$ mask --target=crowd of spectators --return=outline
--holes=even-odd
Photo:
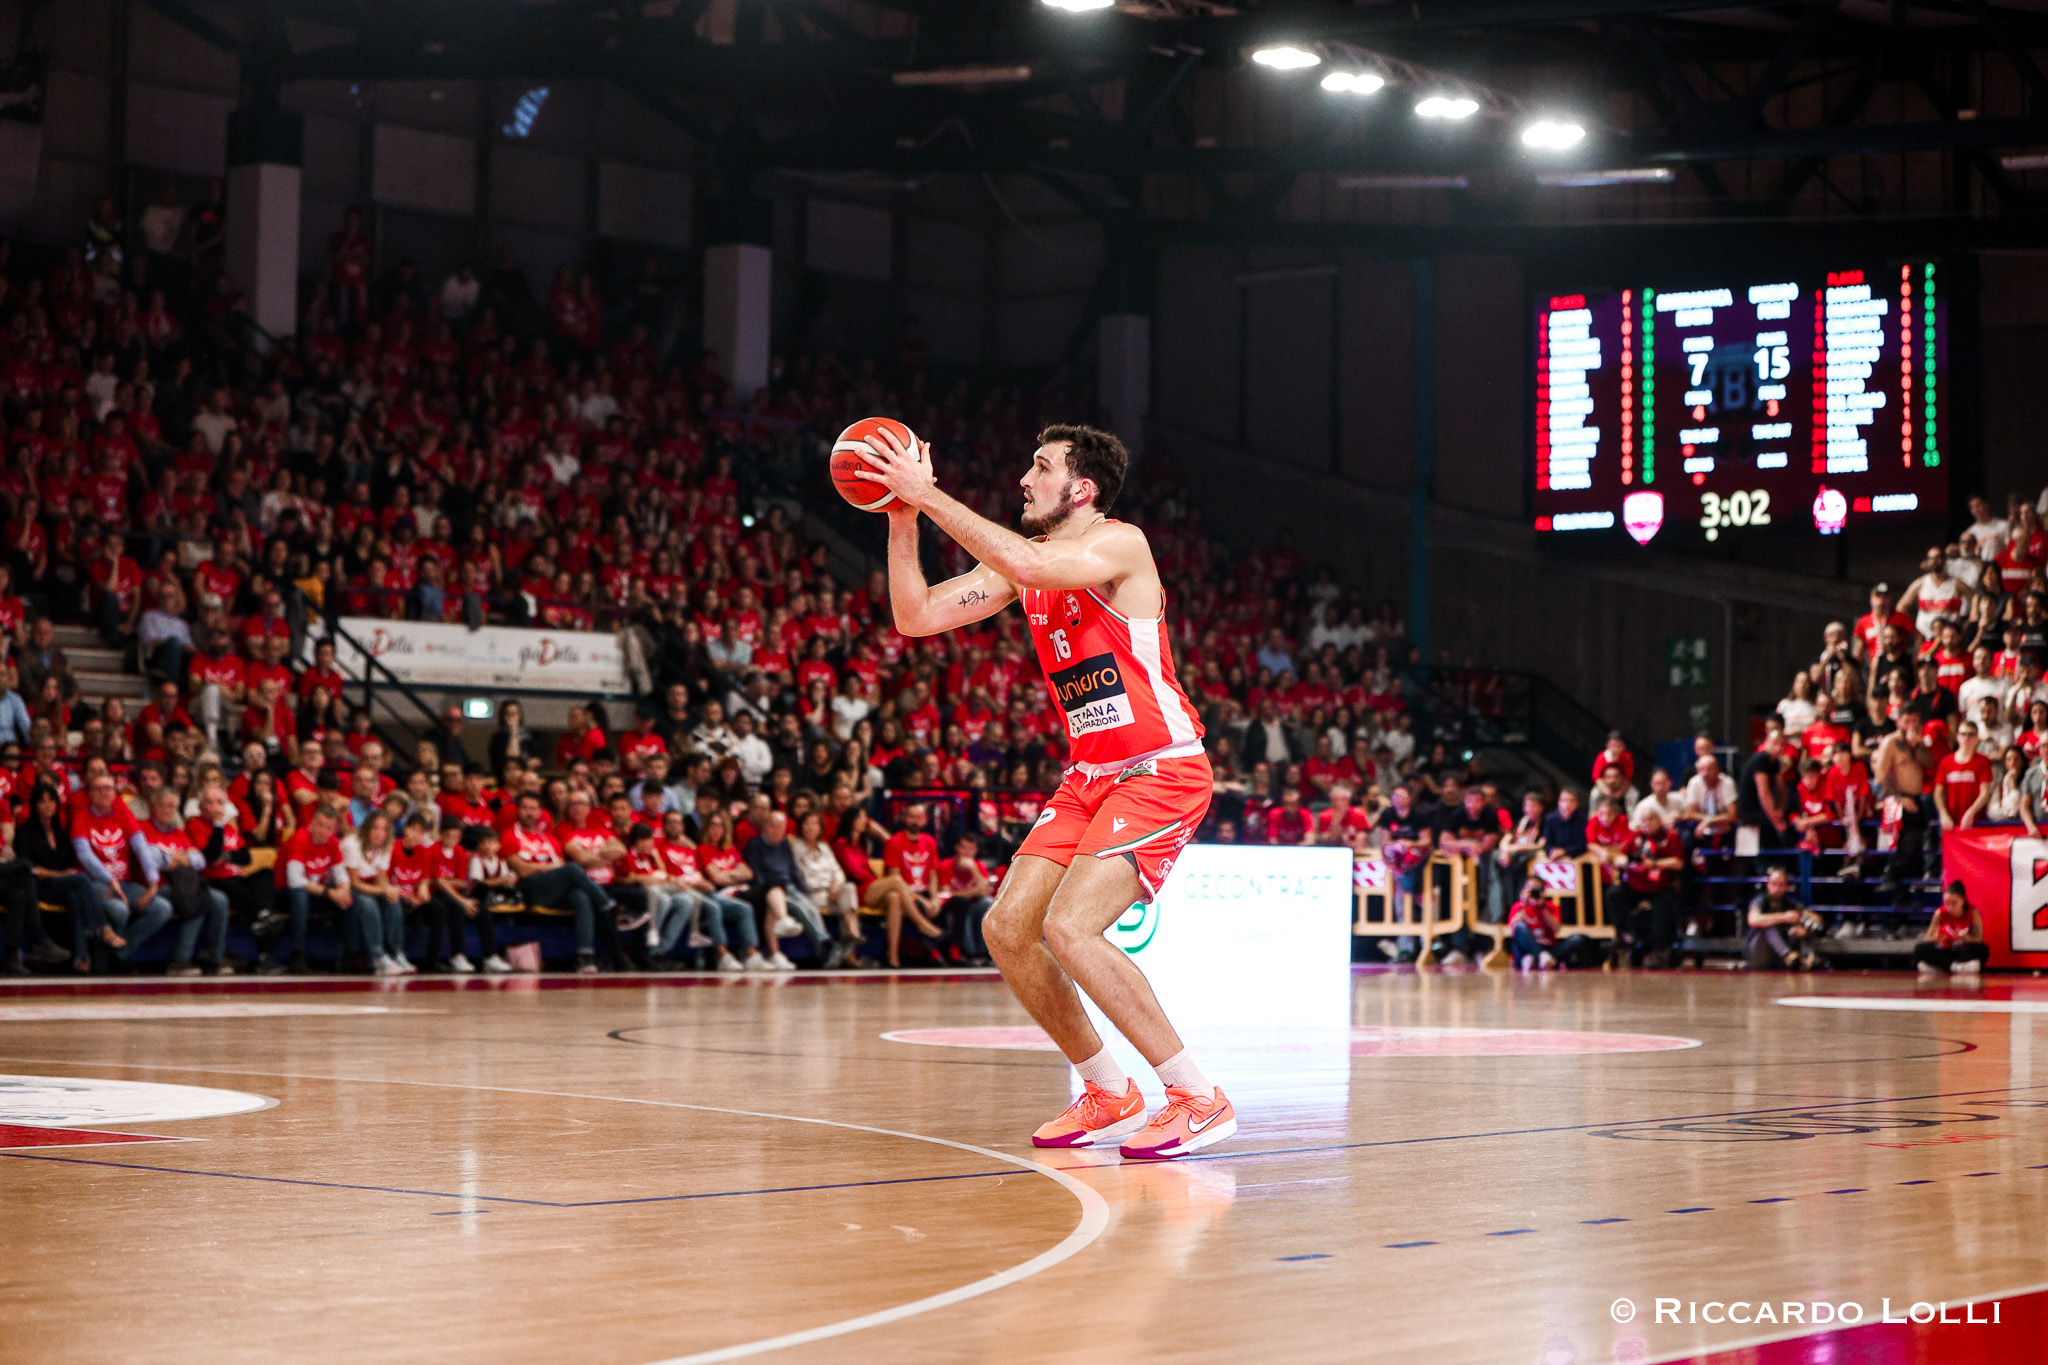
[[[930,640],[894,631],[881,575],[846,584],[767,485],[781,455],[815,453],[856,416],[894,414],[933,442],[947,487],[1003,522],[1015,518],[1014,474],[1043,424],[1093,414],[1061,389],[932,381],[910,340],[893,360],[777,357],[772,384],[738,408],[711,355],[670,364],[649,340],[657,269],[610,301],[591,276],[565,272],[537,299],[513,265],[455,272],[432,297],[407,263],[375,279],[361,215],[347,215],[294,338],[262,338],[220,268],[218,187],[196,213],[164,195],[128,234],[104,205],[81,244],[41,259],[0,248],[0,418],[4,423],[0,796],[7,797],[5,969],[126,970],[174,924],[169,971],[307,970],[309,952],[364,971],[510,969],[509,910],[572,924],[578,969],[694,961],[731,970],[788,968],[784,948],[825,965],[903,960],[986,962],[978,925],[1013,848],[1061,774],[1065,741],[1016,614]],[[1156,456],[1134,478],[1125,514],[1146,524],[1170,591],[1170,626],[1189,689],[1218,735],[1221,836],[1243,821],[1245,784],[1371,772],[1435,781],[1411,731],[1413,703],[1447,701],[1415,667],[1390,604],[1373,610],[1282,545],[1231,560]],[[335,665],[335,632],[352,616],[617,630],[635,695],[578,707],[563,734],[537,735],[508,698],[486,743],[453,713],[421,739],[374,722]],[[53,635],[57,623],[90,625],[148,681],[148,704],[80,695]],[[228,949],[231,925],[254,934],[261,960]]]
[[[1064,763],[1064,737],[1015,613],[929,640],[894,631],[881,574],[848,584],[799,524],[835,431],[862,415],[896,415],[932,442],[948,490],[1001,522],[1015,517],[1015,468],[1043,424],[1092,416],[1084,398],[1058,388],[933,380],[913,336],[893,359],[778,356],[769,386],[737,406],[712,355],[673,363],[652,340],[667,294],[656,262],[611,300],[592,275],[565,271],[537,298],[513,263],[454,272],[432,296],[406,262],[376,280],[360,214],[347,216],[295,337],[273,344],[251,332],[219,262],[219,191],[189,215],[166,195],[127,237],[103,208],[80,245],[38,261],[0,246],[0,417],[6,425],[0,565],[0,793],[8,802],[6,969],[119,970],[174,923],[170,971],[238,970],[229,925],[255,933],[268,971],[300,970],[330,923],[339,964],[393,975],[429,967],[507,971],[523,953],[497,935],[506,910],[571,922],[578,964],[788,968],[787,948],[824,965],[986,960],[979,918]],[[1123,514],[1145,526],[1169,589],[1167,620],[1184,685],[1207,725],[1217,794],[1207,840],[1348,846],[1415,894],[1431,854],[1470,859],[1489,914],[1537,967],[1592,960],[1601,946],[1557,935],[1533,864],[1582,857],[1599,865],[1634,961],[1665,963],[1690,909],[1685,878],[1751,828],[1763,848],[1866,854],[1863,822],[1881,816],[1887,882],[1902,898],[1921,872],[1912,772],[1924,772],[1927,822],[2042,821],[2041,520],[2023,500],[1938,553],[1897,602],[1882,587],[1856,627],[1830,627],[1826,647],[1734,774],[1704,740],[1694,773],[1642,775],[1618,738],[1594,763],[1589,788],[1504,793],[1475,768],[1468,739],[1502,717],[1501,675],[1422,661],[1391,602],[1372,604],[1281,542],[1233,557],[1212,537],[1157,448],[1136,471]],[[537,735],[510,698],[485,744],[454,714],[416,741],[374,724],[335,667],[332,637],[347,616],[617,630],[635,696],[578,707],[561,735]],[[150,679],[147,705],[81,697],[53,633],[56,622],[88,622]],[[1809,925],[1752,919],[1760,961],[1810,962]],[[958,548],[935,536],[927,549],[940,573],[962,569]]]

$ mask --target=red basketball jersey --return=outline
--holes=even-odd
[[[1036,652],[1056,705],[1064,714],[1074,762],[1111,767],[1179,749],[1199,753],[1204,726],[1178,683],[1162,614],[1154,618],[1128,618],[1105,603],[1091,590],[1025,590],[1022,598]]]

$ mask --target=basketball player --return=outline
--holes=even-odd
[[[1020,848],[983,927],[989,949],[1015,994],[1085,1080],[1082,1098],[1032,1135],[1038,1147],[1073,1147],[1120,1137],[1125,1158],[1161,1160],[1194,1152],[1236,1132],[1234,1108],[1195,1065],[1138,967],[1103,934],[1137,900],[1150,901],[1207,812],[1213,786],[1200,720],[1177,682],[1166,633],[1163,584],[1143,532],[1107,516],[1124,482],[1129,456],[1116,437],[1086,426],[1047,427],[1021,484],[1025,498],[1020,536],[978,515],[936,487],[929,462],[888,436],[860,475],[890,490],[889,589],[896,627],[909,636],[931,635],[982,620],[1021,599],[1038,657],[1071,738],[1071,767]],[[1136,1083],[1125,1076],[1082,1009],[1077,983],[1142,1053],[1166,1086],[1167,1102],[1149,1121]],[[972,571],[937,586],[927,585],[918,560],[918,513],[924,513],[979,561]]]

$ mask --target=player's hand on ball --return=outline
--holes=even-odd
[[[936,488],[931,466],[929,443],[913,440],[916,449],[904,443],[891,431],[884,427],[872,437],[859,455],[869,469],[855,471],[858,477],[880,485],[896,495],[900,505],[913,512],[922,507],[925,500]],[[898,509],[893,504],[887,511],[893,516]]]

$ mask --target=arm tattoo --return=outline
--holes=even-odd
[[[990,600],[988,592],[978,589],[970,589],[961,595],[959,599],[959,605],[966,607],[978,606]]]

